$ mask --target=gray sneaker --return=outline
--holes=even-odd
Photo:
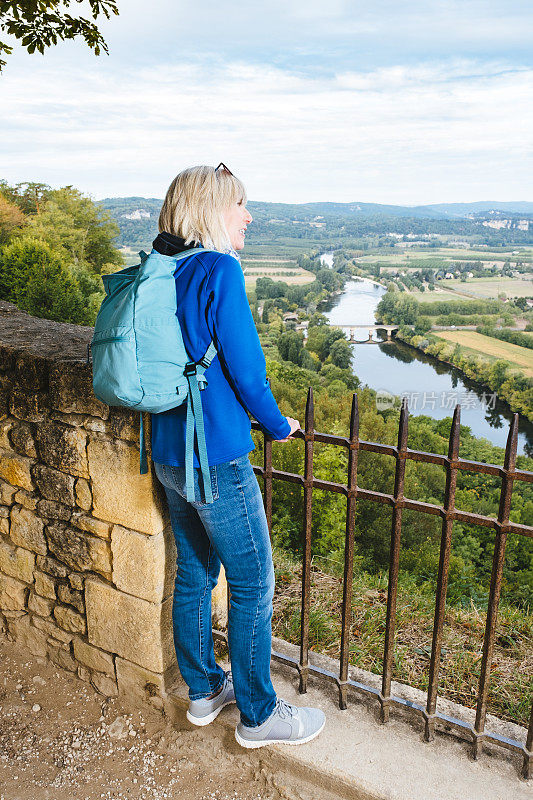
[[[320,734],[325,724],[325,715],[320,709],[308,707],[296,707],[278,698],[273,713],[258,727],[248,727],[240,723],[236,726],[235,737],[238,743],[246,748],[257,748],[275,743],[284,743],[293,745],[307,743]]]
[[[207,725],[213,721],[224,707],[235,702],[235,698],[232,675],[230,671],[226,673],[225,680],[221,690],[214,698],[210,699],[203,698],[190,701],[188,710],[186,714],[188,720],[195,725],[199,726],[203,726]]]

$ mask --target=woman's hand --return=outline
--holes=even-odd
[[[277,440],[275,441],[286,442],[292,438],[292,434],[299,430],[300,430],[300,424],[298,420],[288,417],[286,418],[289,423],[291,428],[290,433],[286,438]]]

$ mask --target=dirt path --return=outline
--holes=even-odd
[[[323,795],[313,787],[303,787],[295,777],[280,773],[272,774],[261,763],[261,751],[242,751],[216,724],[202,729],[194,728],[184,718],[182,731],[172,726],[156,708],[128,706],[120,699],[107,700],[82,681],[43,659],[37,659],[0,634],[0,800],[162,800],[168,798],[195,800],[320,800]]]

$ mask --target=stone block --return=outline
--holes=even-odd
[[[85,619],[81,614],[66,606],[56,605],[54,609],[53,614],[60,627],[67,631],[74,633],[86,633],[86,624]]]
[[[108,429],[111,436],[116,439],[120,439],[137,443],[139,442],[139,413],[125,408],[118,408],[114,407],[110,409],[110,414],[108,424]],[[150,436],[149,423],[150,419],[149,415],[145,415],[144,420],[145,424],[145,436],[147,447],[150,441]]]
[[[35,592],[42,597],[54,600],[56,599],[55,580],[44,572],[35,571]]]
[[[113,557],[113,581],[120,590],[152,602],[161,602],[166,595],[173,581],[176,566],[166,559],[165,538],[163,532],[153,535],[143,534],[115,525],[112,530],[111,537],[111,545]]]
[[[88,477],[88,471],[86,451],[86,433],[80,428],[74,428],[47,420],[36,427],[36,439],[41,461],[49,466],[71,474],[83,477]]]
[[[77,636],[73,641],[74,655],[77,661],[86,667],[99,672],[105,673],[114,677],[115,675],[115,669],[113,659],[111,655],[87,643]]]
[[[9,536],[10,525],[10,521],[9,518],[5,517],[1,516],[3,517],[0,517],[0,534],[5,534],[3,535]]]
[[[4,610],[3,613],[6,619],[10,620],[19,618],[24,616],[28,613],[24,610]]]
[[[16,354],[13,368],[16,387],[26,390],[35,391],[36,389],[46,391],[48,387],[48,381],[49,363],[47,359],[34,353],[21,351],[22,347]]]
[[[71,642],[74,634],[72,632],[68,632],[58,627],[51,618],[49,619],[34,615],[31,621],[33,626],[44,633],[48,637],[52,637],[66,644]]]
[[[76,571],[95,571],[106,577],[111,574],[111,551],[108,543],[96,537],[83,533],[59,523],[46,525],[45,532],[50,551],[59,559]]]
[[[46,541],[44,535],[44,525],[40,518],[27,509],[19,506],[14,506],[11,511],[11,515],[10,538],[15,544],[42,555],[46,555],[47,551]]]
[[[62,503],[71,506],[75,504],[74,491],[74,486],[75,480],[72,476],[46,466],[39,464],[35,464],[33,472],[35,482],[43,497],[53,501]]]
[[[59,598],[63,603],[71,605],[80,613],[84,613],[85,610],[83,597],[82,593],[74,590],[68,584],[61,584],[58,586],[57,593]]]
[[[69,521],[72,514],[72,510],[69,506],[49,500],[44,499],[39,501],[37,508],[39,515],[47,519]]]
[[[0,571],[10,576],[28,583],[33,583],[33,572],[35,564],[35,554],[21,547],[13,546],[3,540],[0,540]]]
[[[67,577],[68,571],[64,564],[49,556],[46,557],[38,555],[36,562],[37,566],[41,571],[53,576],[61,578]]]
[[[78,413],[87,414],[103,419],[107,419],[109,415],[109,407],[96,398],[93,391],[91,366],[81,363],[58,362],[51,367],[49,379],[50,397],[50,404],[53,409],[66,413]]]
[[[92,480],[93,500],[93,516],[145,533],[153,534],[161,532],[165,526],[161,497],[154,491],[152,474],[139,475],[139,447],[122,442],[91,439],[88,445],[89,468]]]
[[[107,697],[116,697],[118,694],[118,688],[116,682],[107,676],[100,673],[92,673],[91,679],[91,683],[98,692]]]
[[[28,609],[42,617],[49,617],[54,606],[54,601],[50,599],[45,598],[31,591],[28,600]]]
[[[14,353],[12,344],[2,343],[0,345],[0,372],[7,372],[11,373],[13,371]],[[14,313],[18,315],[19,311],[15,305],[10,303],[3,302],[2,303],[2,313]]]
[[[115,662],[118,686],[120,695],[136,698],[140,700],[144,700],[156,694],[160,696],[164,694],[165,690],[163,674],[152,671],[117,656]]]
[[[80,574],[76,573],[70,573],[69,576],[69,581],[72,588],[78,591],[83,591],[84,585],[84,576]]]
[[[12,577],[0,573],[0,609],[4,610],[21,610],[25,609],[26,602],[27,586],[26,584]]]
[[[10,505],[14,502],[13,498],[17,491],[17,487],[10,484],[4,481],[0,481],[0,502],[4,505]]]
[[[45,657],[47,653],[47,637],[45,632],[39,630],[30,624],[30,616],[28,614],[12,621],[10,625],[10,632],[15,640],[23,646],[30,650],[33,655],[39,657]]]
[[[78,478],[75,485],[75,493],[78,506],[86,511],[90,510],[92,506],[92,495],[89,483],[83,478]]]
[[[172,631],[171,608],[171,597],[162,604],[153,603],[127,594],[89,577],[86,581],[85,595],[89,642],[109,652],[115,653],[132,662],[155,672],[163,672],[165,668],[175,661],[175,654]]]
[[[5,419],[0,421],[0,448],[11,450],[12,446],[11,442],[9,438],[9,433],[13,425],[13,419]]]
[[[70,413],[72,414],[58,412],[52,410],[49,414],[49,418],[52,420],[63,423],[72,427],[84,427],[84,418],[83,414],[78,414]]]
[[[28,392],[18,389],[13,389],[10,394],[9,403],[9,410],[12,415],[18,419],[30,422],[40,422],[45,418],[45,414],[47,407],[47,397],[41,392]]]
[[[109,523],[94,518],[90,516],[74,512],[71,519],[71,523],[82,530],[90,533],[103,539],[109,539],[112,525]]]
[[[9,434],[10,443],[14,450],[23,455],[33,458],[37,458],[37,452],[30,425],[20,422],[11,427]]]
[[[8,415],[9,411],[9,401],[11,390],[11,384],[9,380],[9,376],[1,375],[0,373],[0,415],[3,419]]]
[[[109,427],[108,422],[104,420],[91,417],[84,418],[83,427],[87,430],[99,433],[106,434],[109,432]]]
[[[47,640],[48,644],[53,646],[55,648],[59,648],[66,651],[70,653],[70,642],[65,642],[58,639],[50,635]],[[60,630],[59,628],[56,630]]]
[[[13,486],[21,487],[31,492],[34,487],[30,470],[31,466],[33,462],[29,459],[7,450],[0,450],[0,477]]]
[[[23,489],[19,489],[16,493],[14,497],[14,501],[22,506],[27,509],[33,511],[37,508],[38,500],[38,495],[28,492]]]

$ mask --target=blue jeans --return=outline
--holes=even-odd
[[[248,455],[246,454],[228,462],[209,466],[214,503],[205,504],[200,468],[194,468],[195,503],[186,502],[185,467],[154,463],[155,473],[165,489],[178,554],[172,616],[175,648],[181,674],[188,686],[190,700],[205,697],[221,688],[225,673],[215,660],[211,616],[211,591],[217,583],[221,562],[224,566],[231,596],[228,625],[228,640],[236,700],[243,725],[254,727],[264,722],[274,709],[276,698],[270,675],[272,602],[274,590],[274,572],[269,534],[261,492]]]

